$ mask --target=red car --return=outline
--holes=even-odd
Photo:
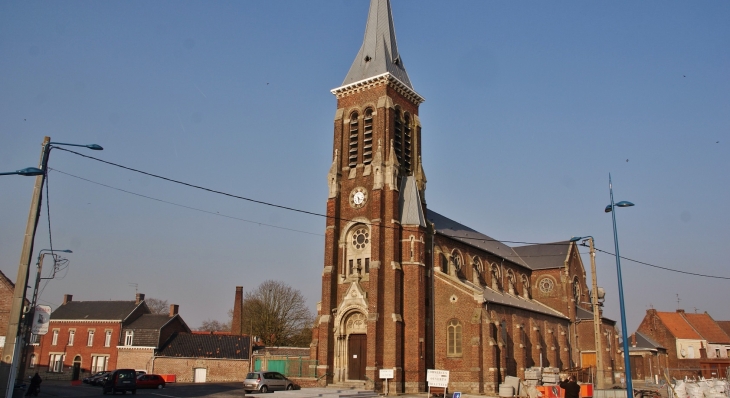
[[[165,387],[165,381],[160,375],[154,374],[143,374],[138,376],[136,384],[137,388],[152,388],[161,389]]]

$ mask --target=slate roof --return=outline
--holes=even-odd
[[[730,344],[730,337],[712,318],[707,312],[701,314],[697,313],[684,313],[683,315],[690,325],[709,343],[715,343]]]
[[[514,247],[513,250],[528,264],[531,269],[536,270],[560,268],[564,267],[564,262],[570,249],[570,241],[562,241],[560,242]]]
[[[400,205],[401,217],[401,225],[418,225],[422,227],[426,227],[425,218],[421,200],[414,176],[408,176],[402,180],[401,187]]]
[[[489,303],[494,303],[539,313],[556,317],[563,319],[568,319],[565,315],[554,309],[537,301],[525,298],[521,296],[515,296],[507,293],[495,291],[488,287],[483,287],[483,298]]]
[[[395,32],[389,0],[371,0],[363,43],[351,67],[342,84],[344,86],[363,80],[387,73],[392,75],[413,91],[411,83],[397,48]]]
[[[576,318],[578,319],[593,320],[593,311],[591,311],[581,307],[577,308]],[[604,316],[605,317],[601,317],[602,322],[603,321],[607,321],[613,324],[614,326],[616,322],[613,320]]]
[[[58,307],[51,315],[51,320],[114,320],[123,321],[139,305],[145,305],[142,303],[138,304],[134,301],[72,301]]]
[[[666,326],[675,338],[684,339],[694,339],[701,340],[702,338],[682,316],[680,313],[674,312],[657,312],[657,315],[665,326]]]
[[[205,334],[175,333],[171,338],[159,352],[157,356],[196,358],[241,359],[249,359],[249,336]]]
[[[657,342],[648,336],[637,331],[635,334],[636,340],[636,348],[653,349],[666,349],[665,347],[661,346],[661,344]]]
[[[158,330],[167,323],[173,318],[166,314],[144,314],[132,322],[125,327],[128,329],[154,329]]]
[[[434,223],[437,233],[478,248],[509,260],[519,265],[530,268],[511,247],[504,244],[492,238],[444,216],[432,210],[427,209],[426,216],[429,222]]]

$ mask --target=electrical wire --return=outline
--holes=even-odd
[[[53,248],[52,237],[51,224],[50,209],[49,184],[48,171],[44,169],[45,176],[44,180],[46,191],[46,198],[45,203],[46,201],[47,219],[48,225],[49,245],[51,254],[53,257]],[[55,266],[55,258],[54,260],[54,268]]]
[[[58,149],[75,154],[79,156],[94,160],[117,167],[174,183],[206,191],[263,205],[334,220],[347,221],[356,221],[350,219],[330,216],[320,213],[284,206],[212,189],[192,184],[147,172],[101,159],[64,148],[58,148]],[[456,236],[444,234],[442,235],[458,240],[470,240],[484,242],[493,242],[532,245],[565,245],[565,242],[559,243],[539,243],[519,241],[513,241]],[[652,267],[668,271],[697,276],[717,279],[730,280],[730,277],[708,275],[679,270],[663,267],[640,261],[627,258],[621,256],[620,258],[633,262]],[[187,208],[189,207],[172,203],[149,197],[147,198]],[[615,256],[615,254],[602,250],[596,248],[597,251]],[[119,189],[120,190],[134,195],[143,196],[138,194]],[[381,227],[393,229],[398,229],[385,225],[381,225]],[[529,256],[499,256],[504,257],[531,257]],[[201,209],[189,208],[197,211],[208,212]],[[106,185],[88,180],[87,181],[106,186]],[[108,186],[109,188],[116,189],[116,188]]]

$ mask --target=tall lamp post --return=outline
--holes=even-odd
[[[611,178],[609,173],[610,205],[606,206],[604,211],[612,213],[613,230],[614,236],[617,273],[621,320],[624,363],[624,370],[627,389],[627,397],[633,397],[633,385],[631,377],[630,360],[625,310],[620,260],[619,245],[617,235],[615,209],[617,207],[630,207],[635,205],[631,202],[625,201],[614,203]]]
[[[34,189],[24,239],[10,312],[5,345],[0,360],[0,391],[4,391],[6,397],[12,397],[15,380],[17,361],[20,352],[19,347],[23,346],[20,324],[22,320],[22,312],[26,297],[26,291],[35,235],[37,228],[42,202],[42,190],[45,180],[50,152],[54,145],[85,147],[94,150],[102,150],[103,148],[96,144],[85,145],[51,142],[50,137],[45,136],[43,142],[39,169],[29,168],[10,173],[1,174],[14,174],[30,176],[36,176]]]
[[[570,242],[576,242],[580,240],[589,240],[590,248],[590,253],[592,280],[592,291],[591,298],[593,313],[594,337],[594,341],[596,353],[596,389],[604,389],[605,379],[603,361],[603,356],[601,332],[601,327],[600,306],[598,294],[597,277],[595,258],[594,238],[591,236],[586,236],[584,237],[575,237],[570,239]]]

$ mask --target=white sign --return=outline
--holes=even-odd
[[[51,312],[51,307],[44,305],[39,305],[35,307],[34,317],[31,329],[32,329],[32,334],[39,335],[43,335],[47,334],[49,328],[49,324]]]
[[[380,369],[379,372],[379,377],[382,379],[393,379],[394,377],[394,369]]]
[[[447,388],[449,380],[449,371],[445,370],[441,370],[427,369],[427,382],[430,387],[440,387]]]

